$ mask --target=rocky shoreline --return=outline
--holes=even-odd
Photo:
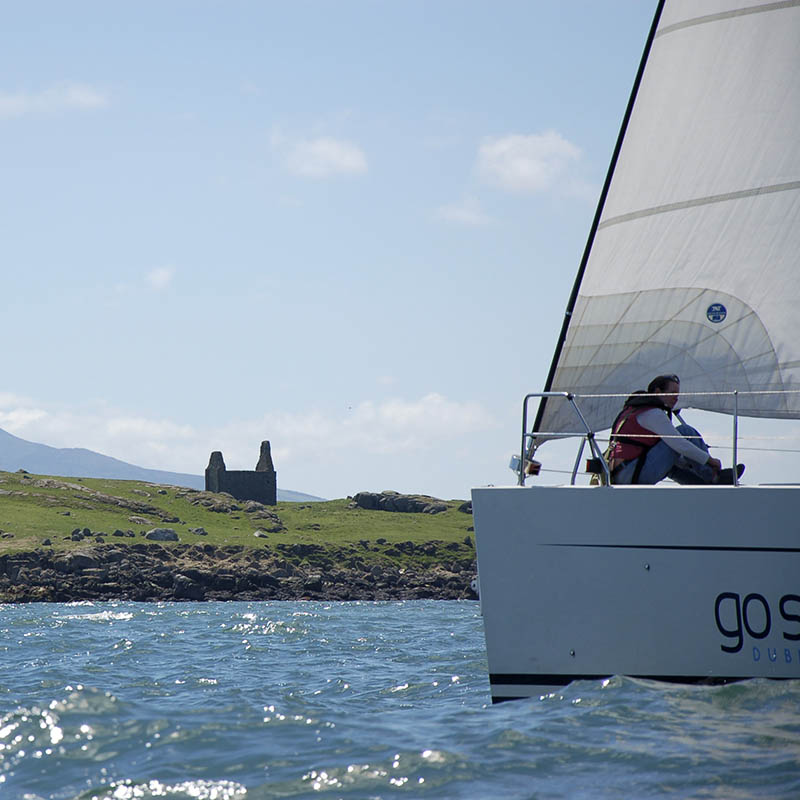
[[[279,544],[273,547],[253,548],[232,545],[180,544],[165,546],[157,543],[93,544],[78,550],[58,551],[49,548],[0,555],[0,603],[126,600],[134,601],[279,600],[364,601],[422,599],[478,599],[470,585],[476,574],[474,561],[456,557],[445,543],[430,542],[418,546],[410,542],[390,544],[391,554],[403,554],[407,560],[374,557],[385,552],[365,541],[356,546],[328,547],[312,544]]]

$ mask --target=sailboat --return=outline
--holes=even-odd
[[[800,0],[659,0],[543,391],[524,398],[517,486],[472,489],[479,588],[493,701],[547,695],[576,680],[600,680],[615,675],[682,683],[714,684],[754,678],[800,679],[800,485],[683,486],[664,482],[654,486],[610,486],[598,433],[608,429],[627,396],[661,373],[681,376],[681,406],[730,416],[735,464],[739,418],[800,419],[800,91]],[[546,486],[529,477],[544,444],[575,435],[599,472],[597,485],[576,485],[574,478],[568,485]]]

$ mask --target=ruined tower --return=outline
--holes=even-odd
[[[235,471],[227,471],[221,451],[212,451],[205,473],[205,491],[218,492],[227,492],[240,501],[252,500],[268,505],[275,505],[277,501],[277,474],[273,465],[269,441],[263,441],[261,445],[260,456],[254,471],[239,470]]]

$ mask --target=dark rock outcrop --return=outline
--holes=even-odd
[[[325,547],[309,543],[278,544],[274,550],[268,544],[254,548],[200,544],[163,544],[139,541],[132,543],[91,544],[78,551],[60,552],[47,549],[0,555],[0,602],[107,600],[164,601],[169,600],[337,600],[476,599],[470,585],[475,573],[472,550],[459,543],[390,543],[365,549],[355,545]],[[403,567],[392,555],[414,556],[415,560]],[[365,557],[378,558],[379,562],[367,561]]]
[[[432,496],[402,494],[392,491],[385,491],[380,493],[368,492],[360,492],[353,496],[351,507],[358,507],[369,510],[377,510],[406,513],[428,513],[433,514],[442,512],[447,510],[447,505],[441,500]]]

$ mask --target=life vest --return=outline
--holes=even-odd
[[[655,408],[666,411],[669,415],[671,410],[655,397],[640,397],[635,394],[628,398],[624,407],[613,423],[607,454],[609,469],[613,471],[616,467],[625,462],[645,456],[648,450],[660,441],[659,437],[638,422],[638,416],[645,411]]]

